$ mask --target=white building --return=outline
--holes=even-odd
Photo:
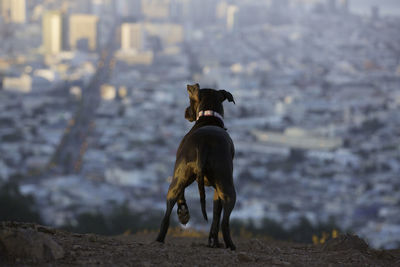
[[[59,11],[48,11],[43,15],[42,24],[42,31],[43,49],[46,54],[57,54],[62,51],[63,47],[63,26],[62,13]]]
[[[139,51],[143,51],[145,48],[145,33],[144,29],[143,24],[139,23],[123,23],[121,26],[121,49],[124,51],[134,50]]]
[[[22,24],[26,22],[26,0],[2,0],[0,1],[1,5],[1,14],[6,22],[10,22]]]
[[[69,45],[72,50],[76,49],[79,41],[83,40],[87,40],[88,49],[91,51],[97,50],[99,37],[99,33],[98,24],[99,20],[97,16],[93,15],[83,14],[72,14],[69,19]]]

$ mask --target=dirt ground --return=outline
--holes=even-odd
[[[309,245],[275,241],[265,238],[246,238],[233,236],[233,240],[237,247],[236,252],[222,248],[210,248],[206,246],[207,242],[206,234],[186,230],[174,229],[168,233],[165,244],[154,242],[156,236],[155,232],[110,237],[91,234],[77,234],[28,223],[2,222],[0,226],[0,266],[153,266],[292,266],[400,266],[400,250],[384,251],[370,249],[364,241],[356,236],[348,235],[342,235],[335,239],[329,240],[324,245]]]

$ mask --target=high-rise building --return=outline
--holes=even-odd
[[[222,1],[218,3],[216,7],[216,18],[220,20],[225,20],[227,15],[227,12],[229,5],[226,1]]]
[[[236,5],[228,5],[226,13],[226,23],[227,29],[228,31],[232,31],[237,23],[238,18],[237,15],[239,9],[238,8]]]
[[[43,15],[42,24],[42,36],[44,52],[47,54],[56,54],[62,51],[63,47],[63,15],[61,11],[48,11]]]
[[[142,0],[141,3],[142,14],[146,17],[152,19],[168,19],[170,16],[170,10],[171,0]]]
[[[2,0],[0,1],[1,7],[1,14],[3,17],[4,21],[9,22],[22,24],[26,22],[26,0]]]
[[[373,5],[372,7],[371,5],[371,18],[374,20],[376,20],[380,18],[380,10],[378,6],[377,5]]]
[[[84,14],[72,14],[69,19],[69,45],[70,49],[84,48],[79,46],[78,44],[82,44],[82,41],[87,43],[87,49],[91,51],[97,50],[99,38],[99,21],[98,17],[94,15]]]
[[[147,47],[148,43],[146,42],[147,38],[156,37],[161,41],[164,47],[168,46],[172,46],[177,44],[183,41],[183,28],[180,24],[166,23],[123,23],[121,27],[121,50],[131,50],[144,51]]]
[[[172,23],[145,23],[143,24],[145,33],[150,36],[159,38],[161,41],[163,46],[168,46],[175,45],[182,42],[184,37],[183,28],[181,25]]]
[[[124,50],[130,50],[143,51],[145,47],[145,34],[143,25],[140,23],[123,23],[121,26],[121,49]]]
[[[67,2],[68,4],[68,11],[70,14],[75,13],[83,13],[88,14],[92,13],[92,0],[80,0],[78,1],[73,1]]]
[[[0,0],[0,13],[3,18],[4,21],[8,21],[10,17],[10,9],[11,1],[9,0]]]
[[[217,17],[217,6],[219,2],[220,1],[214,0],[192,0],[190,3],[190,10],[192,11],[188,18],[194,25],[211,25],[215,24]]]
[[[137,18],[141,16],[141,0],[128,0],[130,1],[122,0],[116,0],[115,2],[117,15],[126,18],[130,18],[132,17]]]
[[[102,15],[106,14],[111,15],[115,15],[116,13],[116,0],[91,0],[91,10],[93,14],[98,16],[101,18]],[[129,1],[127,0],[126,0],[127,2]]]
[[[191,0],[171,0],[170,5],[170,18],[172,22],[176,23],[185,24],[186,21],[187,23],[187,18],[191,15],[190,8],[190,6]]]

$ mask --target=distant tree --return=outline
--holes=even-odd
[[[312,243],[312,236],[315,235],[320,236],[324,233],[330,233],[334,230],[339,231],[340,228],[334,222],[333,218],[330,218],[328,222],[322,223],[315,225],[311,224],[307,219],[303,217],[300,220],[298,224],[289,229],[285,229],[282,224],[268,218],[263,218],[259,226],[256,226],[252,220],[245,221],[237,220],[232,220],[230,227],[235,235],[239,235],[244,230],[253,234],[257,236],[267,236],[272,238],[278,240],[292,241],[302,243]]]
[[[36,208],[35,203],[33,196],[29,195],[22,195],[19,189],[18,183],[11,181],[4,184],[0,187],[0,221],[14,221],[27,222],[42,223],[40,216]]]
[[[304,161],[306,157],[305,155],[305,151],[301,149],[290,149],[290,154],[288,158],[288,162],[289,161],[295,164],[298,163],[300,163]]]
[[[292,240],[296,242],[307,243],[311,243],[312,241],[312,234],[316,234],[316,230],[312,225],[305,217],[301,218],[299,224],[292,228],[289,232],[290,240]]]
[[[278,223],[275,221],[268,218],[264,218],[262,221],[262,225],[260,231],[259,229],[260,234],[265,234],[272,237],[272,238],[280,240],[287,240],[289,237],[289,233],[283,228],[282,224]]]
[[[378,130],[384,126],[384,125],[379,119],[373,118],[374,119],[370,119],[363,122],[361,126],[361,130],[366,134],[373,134]]]
[[[247,221],[236,220],[232,220],[230,227],[235,235],[239,235],[243,228],[244,229],[249,232],[255,235],[271,237],[278,240],[289,240],[289,233],[282,226],[282,225],[268,218],[264,218],[258,228],[251,219]]]
[[[117,235],[128,231],[132,233],[145,230],[155,230],[159,228],[162,218],[161,214],[153,212],[135,212],[130,209],[127,202],[122,204],[113,206],[111,214],[93,213],[83,213],[77,216],[77,223],[73,224],[70,222],[61,227],[69,231],[80,233],[91,233],[107,235]],[[177,225],[173,220],[170,224]]]
[[[64,229],[75,232],[80,233],[92,233],[101,234],[105,235],[110,234],[111,230],[109,226],[106,221],[105,217],[102,214],[98,213],[82,213],[77,216],[77,223],[74,227],[70,224],[66,226],[63,227]]]
[[[3,74],[0,73],[0,90],[4,89],[3,88]]]

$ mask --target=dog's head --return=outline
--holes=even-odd
[[[198,85],[197,83],[193,85],[187,85],[187,89],[189,94],[190,106],[186,108],[185,114],[185,118],[191,122],[195,121],[198,113],[203,110],[212,110],[224,116],[224,111],[222,103],[224,101],[227,99],[230,103],[231,102],[235,103],[234,99],[231,93],[227,91],[223,90],[205,89],[200,89],[199,83]]]

